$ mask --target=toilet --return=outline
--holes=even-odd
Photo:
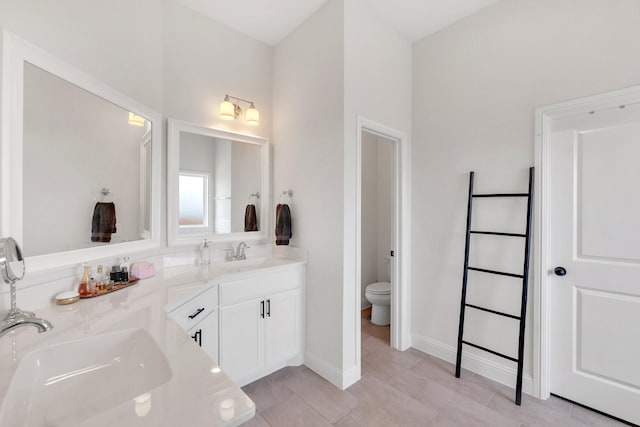
[[[390,289],[391,287],[389,282],[378,282],[367,285],[365,292],[365,297],[372,305],[371,318],[371,322],[376,325],[386,326],[390,324]]]

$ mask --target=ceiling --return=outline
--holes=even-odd
[[[179,2],[217,21],[270,45],[277,44],[323,5],[327,0],[211,0],[176,0]],[[363,0],[380,16],[401,34],[411,41],[416,41],[500,0]]]

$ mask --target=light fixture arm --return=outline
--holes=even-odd
[[[228,95],[225,95],[225,101],[230,101],[228,100],[233,99],[237,101],[242,101],[247,103],[251,105],[255,104],[253,103],[255,102],[251,101],[236,97]]]

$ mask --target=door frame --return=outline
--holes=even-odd
[[[359,372],[361,364],[361,278],[362,190],[362,133],[366,132],[389,140],[392,144],[393,172],[393,222],[392,227],[394,259],[392,271],[391,308],[391,347],[401,350],[405,350],[410,347],[410,272],[409,263],[411,258],[410,213],[410,187],[408,138],[405,133],[359,116],[357,120],[356,160],[356,219],[355,300],[356,306],[352,308],[357,312],[356,327],[356,361]]]
[[[541,399],[549,399],[551,391],[550,364],[551,358],[550,333],[550,304],[549,273],[553,267],[549,255],[549,226],[548,222],[550,209],[550,164],[551,124],[555,120],[570,116],[609,108],[613,108],[632,103],[640,103],[640,85],[623,89],[577,99],[557,104],[536,108],[535,113],[535,155],[534,226],[533,259],[534,263],[533,276],[533,357],[533,395]]]

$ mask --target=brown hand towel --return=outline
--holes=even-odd
[[[276,207],[276,226],[275,230],[276,240],[276,245],[288,245],[289,241],[292,235],[291,213],[288,204],[278,204]]]
[[[95,204],[92,221],[91,242],[111,242],[111,233],[116,233],[116,220],[115,203],[107,203],[99,202]]]
[[[257,217],[256,208],[254,204],[247,204],[245,212],[245,220],[244,231],[249,232],[258,231]]]

